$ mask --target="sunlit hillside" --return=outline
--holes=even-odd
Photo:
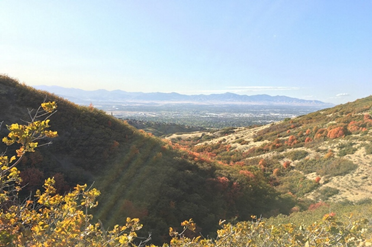
[[[372,96],[353,102],[290,119],[268,125],[256,127],[228,128],[213,132],[198,132],[180,135],[174,135],[167,137],[173,142],[192,150],[202,157],[207,157],[226,166],[239,167],[240,173],[249,175],[252,170],[259,168],[270,181],[271,185],[282,193],[289,193],[298,200],[307,199],[314,202],[323,201],[330,201],[334,202],[348,200],[354,202],[371,198],[372,194],[372,178],[369,176],[372,162],[371,128],[372,124]],[[297,207],[301,207],[300,203]]]

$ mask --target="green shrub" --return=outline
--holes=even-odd
[[[348,154],[354,154],[357,150],[358,149],[354,147],[355,143],[351,142],[347,142],[345,143],[340,143],[338,146],[339,150],[338,155],[342,157],[343,156],[347,155]]]
[[[369,144],[365,146],[366,155],[367,154],[372,154],[372,144]]]
[[[326,186],[322,188],[318,191],[319,195],[318,198],[323,201],[326,201],[327,200],[334,195],[338,194],[339,192],[339,190],[338,189]]]
[[[194,238],[185,236],[188,229],[194,232],[195,226],[192,220],[184,221],[181,225],[183,229],[182,233],[175,232],[172,227],[169,234],[173,237],[169,245],[164,246],[205,246],[212,247],[217,246],[221,247],[240,246],[290,246],[295,247],[304,246],[370,246],[372,242],[371,237],[371,228],[369,220],[365,216],[358,218],[341,215],[332,211],[324,213],[325,210],[330,210],[326,207],[321,207],[319,212],[323,212],[323,214],[318,215],[314,217],[313,212],[306,212],[311,218],[312,224],[305,224],[301,222],[297,224],[292,223],[291,217],[280,216],[279,222],[275,224],[270,224],[270,220],[259,218],[253,215],[251,221],[238,222],[234,224],[219,222],[222,228],[215,239]],[[290,219],[289,223],[285,222],[286,219]],[[317,219],[315,223],[313,219]]]
[[[225,127],[227,128],[223,128],[220,132],[220,135],[226,135],[230,134],[235,133],[235,128],[233,127]]]
[[[256,136],[253,141],[255,142],[262,141],[263,140],[263,136]]]
[[[300,160],[304,158],[308,155],[308,152],[304,150],[294,150],[296,151],[291,151],[286,153],[285,156],[290,159],[294,161],[296,160]]]
[[[323,159],[315,159],[303,160],[299,162],[296,166],[296,170],[297,169],[306,173],[316,172],[318,174],[316,175],[324,176],[328,175],[331,176],[335,176],[344,175],[349,173],[357,168],[357,165],[355,164],[351,161],[346,159],[340,158],[331,158],[325,159],[321,158]]]
[[[298,171],[292,170],[284,176],[285,177],[280,178],[280,184],[277,188],[279,191],[283,193],[290,192],[295,195],[299,197],[300,197],[312,191],[318,187],[318,184],[313,181],[308,179]]]

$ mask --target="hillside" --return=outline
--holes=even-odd
[[[258,127],[228,128],[215,132],[198,132],[180,135],[173,135],[167,138],[190,149],[202,156],[207,157],[227,165],[241,167],[241,174],[247,174],[255,166],[263,170],[275,188],[282,193],[289,193],[296,198],[306,198],[314,202],[323,201],[335,202],[346,201],[355,202],[372,198],[372,178],[369,176],[372,164],[372,146],[371,141],[372,115],[372,96],[353,102],[275,123]]]
[[[88,183],[101,190],[102,195],[99,199],[100,203],[95,213],[108,229],[115,224],[125,222],[126,216],[139,217],[144,225],[142,234],[146,236],[151,231],[154,243],[160,243],[169,239],[168,226],[178,226],[183,220],[192,218],[197,222],[199,231],[203,234],[213,236],[220,220],[237,217],[242,220],[247,219],[253,214],[270,216],[279,212],[287,214],[296,201],[287,196],[282,196],[270,186],[269,181],[259,169],[252,171],[253,176],[248,179],[235,168],[195,157],[193,153],[178,146],[138,130],[124,122],[91,107],[79,106],[52,94],[23,85],[6,76],[0,76],[0,117],[4,123],[0,136],[8,134],[4,125],[16,122],[28,121],[28,109],[35,109],[43,100],[56,101],[59,111],[50,118],[52,129],[58,131],[59,136],[53,140],[53,145],[42,147],[37,152],[29,154],[22,162],[20,168],[26,191],[33,191],[42,185],[44,178],[55,176],[57,190],[62,194],[77,183]],[[1,145],[0,152],[12,152]]]
[[[144,121],[133,119],[122,119],[137,129],[141,129],[158,137],[168,135],[174,133],[185,133],[199,131],[206,130],[206,128],[201,127],[197,127],[184,125],[172,123],[168,123],[149,121]]]
[[[0,76],[0,120],[5,122],[0,130],[1,137],[7,134],[5,124],[28,121],[28,109],[34,109],[45,100],[57,101],[58,112],[51,117],[52,129],[58,131],[59,136],[53,140],[53,145],[41,147],[37,152],[29,154],[22,162],[20,168],[26,191],[25,195],[41,186],[45,178],[55,176],[58,193],[64,193],[77,183],[88,183],[101,190],[100,203],[94,214],[108,229],[117,223],[122,224],[128,216],[140,218],[144,226],[141,236],[147,236],[148,232],[152,233],[153,242],[158,244],[169,240],[168,227],[176,227],[185,219],[193,218],[196,223],[198,232],[205,236],[214,237],[220,219],[250,220],[252,215],[272,216],[306,210],[321,201],[332,203],[347,200],[353,202],[372,198],[372,181],[369,175],[372,155],[371,133],[372,121],[371,115],[372,96],[357,101],[268,125],[224,129],[173,135],[164,140],[131,126],[127,123],[92,107],[79,106],[52,94],[25,86],[6,76]],[[13,152],[0,145],[0,152]]]

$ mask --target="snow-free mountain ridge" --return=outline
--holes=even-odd
[[[133,92],[128,92],[120,90],[109,91],[103,89],[91,91],[73,88],[67,88],[56,86],[36,86],[35,88],[53,93],[79,104],[100,103],[108,102],[125,103],[147,103],[151,102],[162,103],[181,103],[204,104],[238,104],[261,105],[279,105],[308,106],[329,107],[333,106],[332,104],[314,100],[307,100],[283,96],[272,96],[264,94],[248,96],[249,95],[240,95],[232,93],[215,94],[205,95],[201,94],[197,95],[187,95],[176,93],[165,93],[157,92],[153,93]]]

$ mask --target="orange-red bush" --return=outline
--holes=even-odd
[[[283,163],[283,167],[286,169],[289,168],[289,167],[291,163],[290,161],[286,161]]]
[[[247,170],[241,170],[240,169],[239,174],[241,174],[245,176],[253,179],[255,176],[253,173]]]
[[[275,168],[273,171],[273,175],[276,177],[280,175],[280,169],[279,168]]]
[[[291,135],[285,143],[289,146],[292,146],[298,143],[298,141],[295,136]]]
[[[335,156],[334,155],[334,154],[332,150],[329,150],[327,154],[325,154],[324,158],[327,159]]]
[[[345,135],[345,128],[343,127],[338,127],[334,128],[328,131],[327,137],[331,138],[332,139],[338,138],[340,137],[344,137]]]
[[[323,138],[321,137],[326,137],[328,132],[327,131],[326,129],[322,128],[323,129],[319,129],[316,133],[314,137],[314,139]]]
[[[324,202],[320,201],[320,202],[313,204],[310,205],[308,209],[308,210],[312,211],[310,210],[314,210],[320,207],[327,206],[325,207],[329,207],[329,205]]]

